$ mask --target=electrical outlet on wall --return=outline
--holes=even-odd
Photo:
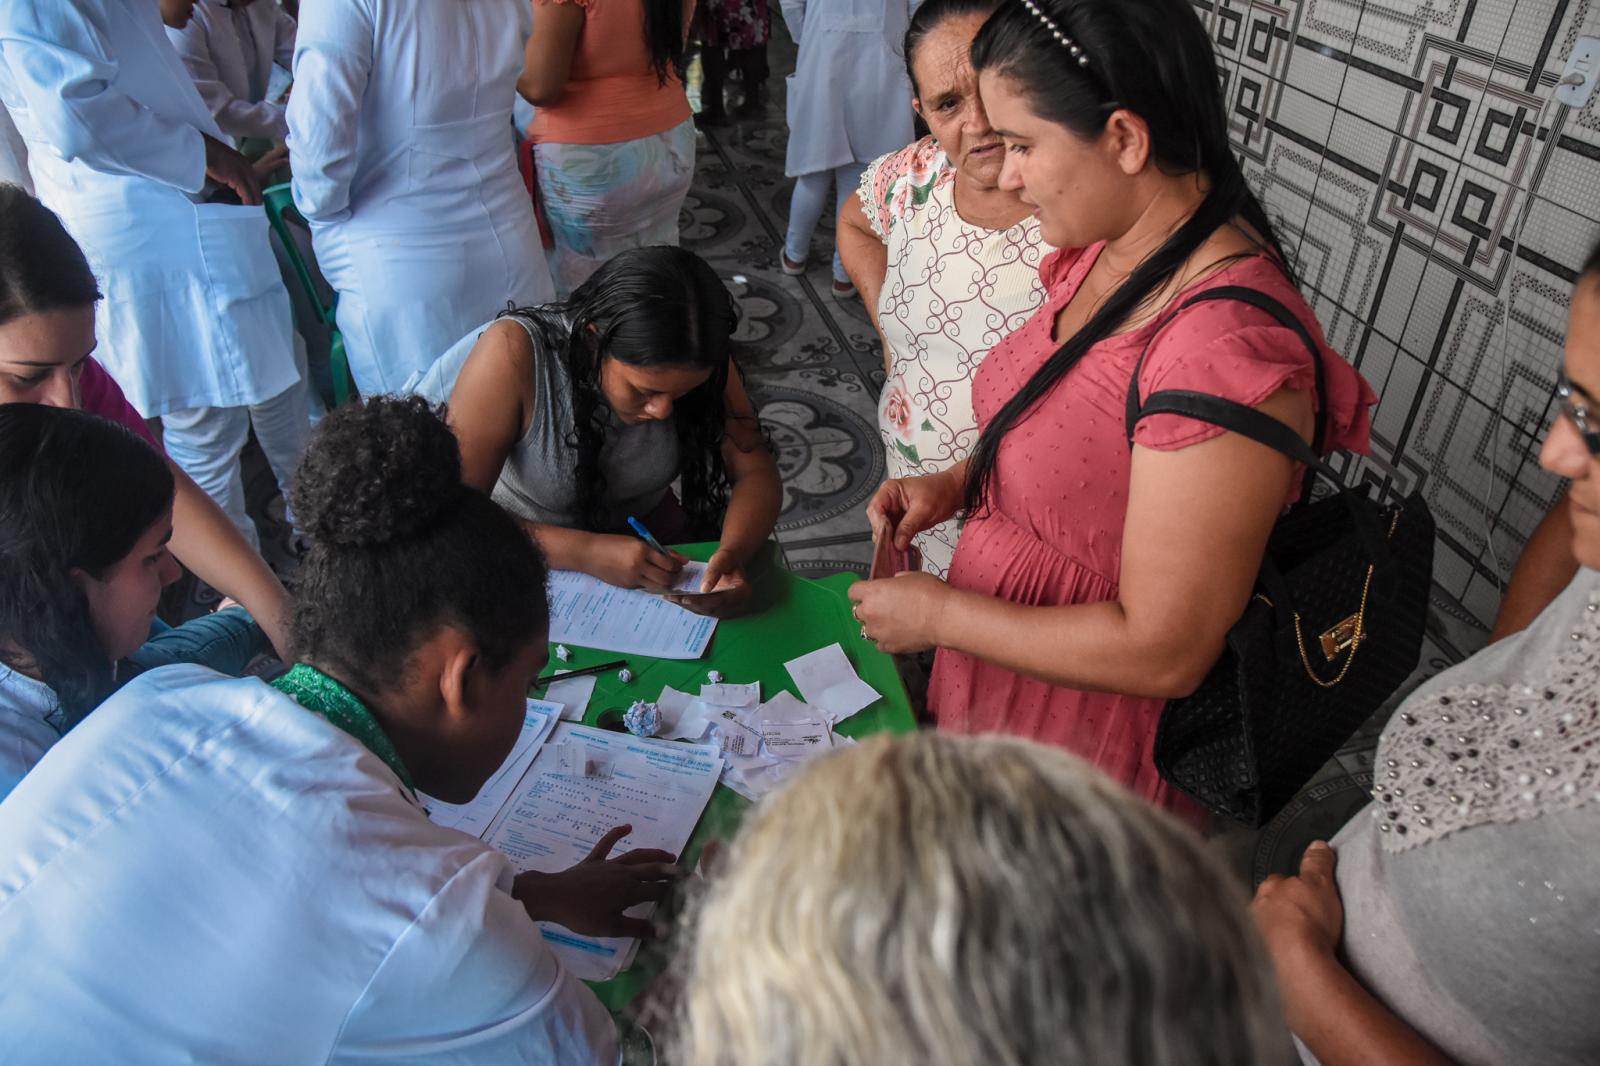
[[[1563,73],[1563,84],[1559,84],[1554,94],[1556,102],[1573,107],[1581,107],[1586,104],[1600,79],[1600,37],[1584,36],[1576,41]],[[1580,83],[1571,84],[1570,75],[1576,75],[1582,79]]]

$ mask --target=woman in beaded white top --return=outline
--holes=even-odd
[[[1316,842],[1305,854],[1298,877],[1267,879],[1253,907],[1274,959],[1288,1015],[1306,1061],[1332,1066],[1350,1063],[1534,1063],[1555,1066],[1600,1062],[1600,881],[1594,876],[1600,848],[1600,394],[1600,249],[1597,244],[1580,274],[1572,302],[1558,414],[1541,451],[1541,466],[1570,480],[1571,544],[1580,568],[1568,587],[1524,632],[1508,637],[1425,683],[1404,702],[1379,741],[1374,802],[1327,844]]]

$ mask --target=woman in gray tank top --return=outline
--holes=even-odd
[[[1600,280],[1600,245],[1582,270],[1572,299],[1564,381],[1558,386],[1557,414],[1539,458],[1546,470],[1570,480],[1571,582],[1528,627],[1425,682],[1403,702],[1385,729],[1376,753],[1374,800],[1328,843],[1312,844],[1296,877],[1267,879],[1253,907],[1274,961],[1290,1025],[1301,1042],[1304,1063],[1345,1064],[1592,1066],[1600,1057],[1600,760]]]
[[[684,559],[655,550],[628,529],[627,518],[636,515],[662,541],[718,537],[721,546],[709,562],[702,589],[714,594],[680,599],[684,607],[721,616],[737,613],[750,598],[743,568],[775,527],[781,496],[779,476],[729,348],[736,315],[732,299],[709,265],[688,250],[662,246],[628,250],[609,261],[563,303],[508,312],[454,344],[410,390],[449,405],[448,418],[461,443],[464,478],[522,520],[539,542],[553,568],[580,570],[622,587],[671,589]],[[684,496],[680,504],[670,488],[676,479]]]

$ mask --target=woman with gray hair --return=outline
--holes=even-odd
[[[1031,1064],[1242,1066],[1284,1062],[1289,1048],[1264,952],[1246,917],[1243,896],[1191,833],[1069,754],[1033,743],[998,737],[960,738],[933,734],[873,741],[817,762],[750,817],[730,849],[726,866],[689,918],[694,943],[684,954],[684,1006],[672,1061],[692,1066]]]

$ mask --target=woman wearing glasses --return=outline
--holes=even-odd
[[[1573,292],[1558,415],[1541,450],[1541,466],[1570,481],[1571,550],[1580,567],[1566,589],[1526,628],[1423,684],[1395,713],[1378,746],[1374,801],[1328,844],[1312,844],[1296,878],[1268,878],[1253,907],[1276,965],[1289,1022],[1304,1046],[1324,1066],[1350,1062],[1591,1064],[1600,1045],[1600,1016],[1591,1007],[1600,995],[1600,886],[1592,875],[1600,843],[1600,710],[1596,702],[1600,644],[1600,249],[1594,247]]]

